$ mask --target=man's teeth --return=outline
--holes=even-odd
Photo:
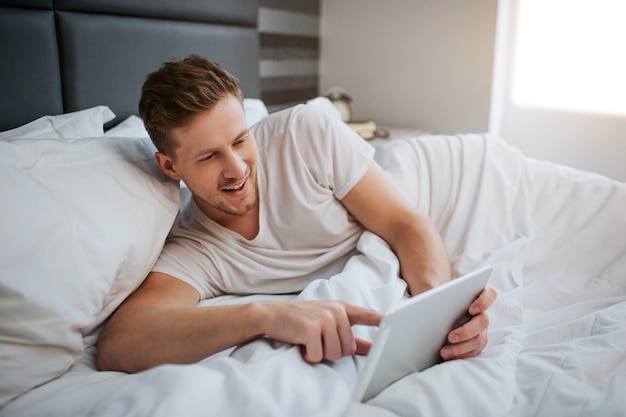
[[[237,186],[229,188],[224,188],[224,190],[229,191],[233,191],[238,190],[242,188],[245,182]]]

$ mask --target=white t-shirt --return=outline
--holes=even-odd
[[[353,254],[362,229],[339,201],[354,187],[372,163],[374,149],[340,120],[329,116],[317,106],[301,105],[270,115],[251,129],[257,141],[259,155],[257,159],[260,213],[258,235],[250,241],[213,221],[203,214],[192,199],[183,209],[153,270],[177,277],[197,289],[203,299],[226,294],[246,294],[261,293],[274,294],[299,292],[315,278],[326,278],[341,270],[349,256]]]

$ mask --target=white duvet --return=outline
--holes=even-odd
[[[310,365],[303,361],[298,348],[261,340],[221,353],[194,365],[165,365],[134,375],[112,372],[96,372],[94,362],[96,334],[85,339],[87,350],[81,361],[63,376],[25,394],[2,409],[1,416],[303,416],[622,416],[626,414],[626,184],[525,157],[502,141],[482,135],[416,137],[401,141],[393,149],[388,171],[420,210],[428,212],[445,239],[456,275],[489,263],[495,267],[490,283],[500,294],[490,311],[490,344],[478,358],[446,362],[402,379],[365,404],[352,404],[351,397],[364,357],[346,358],[336,362]],[[359,242],[360,253],[349,261],[343,272],[328,280],[313,281],[299,297],[308,299],[342,298],[383,311],[403,299],[404,282],[396,277],[397,259],[378,237],[366,232]],[[253,298],[222,297],[207,303],[244,302]],[[371,338],[373,329],[359,326],[354,331]]]

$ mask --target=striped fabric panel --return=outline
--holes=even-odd
[[[320,0],[260,0],[258,28],[259,32],[261,57],[259,68],[261,83],[261,98],[272,112],[310,99],[318,95],[320,42],[319,38],[320,16]]]

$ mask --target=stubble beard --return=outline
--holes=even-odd
[[[258,199],[257,196],[256,189],[253,189],[246,197],[243,207],[237,207],[224,201],[224,200],[219,199],[213,207],[217,210],[225,214],[236,216],[242,216],[244,215],[256,207]]]
[[[243,201],[241,201],[236,205],[231,204],[228,200],[228,198],[224,198],[221,190],[222,186],[221,185],[217,197],[211,200],[202,200],[203,205],[207,206],[223,214],[234,216],[242,216],[255,209],[258,203],[258,198],[256,169],[253,168],[247,178],[249,190]]]

